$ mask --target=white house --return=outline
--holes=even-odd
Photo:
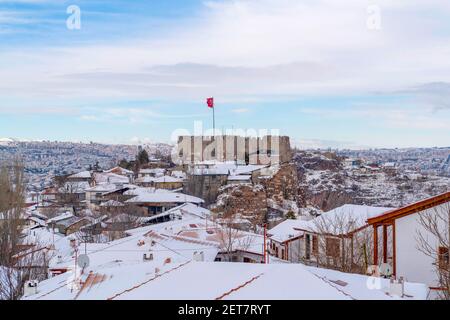
[[[446,193],[397,209],[388,212],[380,216],[368,219],[368,223],[374,228],[374,260],[377,265],[387,260],[387,251],[391,249],[393,253],[393,272],[395,276],[405,278],[409,281],[425,283],[432,289],[439,289],[440,285],[438,280],[437,271],[439,267],[448,268],[449,260],[448,241],[449,237],[450,191]],[[439,243],[435,234],[426,230],[422,221],[426,220],[427,217],[436,218],[436,227],[443,236],[447,238],[447,243]],[[420,239],[425,238],[427,243],[435,254],[430,256],[423,252]],[[388,238],[388,230],[391,230],[393,235],[390,242]],[[392,248],[388,248],[390,244]]]
[[[365,237],[371,237],[370,232],[362,232],[368,229],[367,219],[379,216],[393,209],[391,208],[347,204],[324,213],[320,216],[308,221],[298,220],[287,220],[268,231],[270,238],[269,252],[275,257],[293,262],[301,262],[315,264],[322,264],[326,261],[326,265],[333,264],[341,266],[345,264],[350,265],[361,265],[362,254],[359,244],[363,243]],[[366,248],[369,252],[371,248]]]

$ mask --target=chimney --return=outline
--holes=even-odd
[[[203,250],[202,252],[196,252],[198,251],[194,252],[193,256],[193,260],[197,262],[203,262],[204,260],[204,254]]]
[[[24,296],[29,296],[34,295],[38,293],[38,281],[36,280],[28,280],[30,281],[26,281],[24,287]]]
[[[144,262],[149,261],[153,261],[154,257],[153,258],[153,253],[151,252],[147,253],[144,253],[143,256],[143,260]]]
[[[392,296],[404,297],[404,278],[402,277],[401,276],[399,280],[394,279],[396,278],[391,278],[390,283],[389,290],[389,294]]]

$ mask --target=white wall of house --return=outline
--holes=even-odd
[[[419,250],[418,231],[424,234],[429,238],[429,243],[437,248],[438,244],[436,238],[431,234],[424,230],[423,226],[419,223],[419,214],[426,212],[433,213],[434,209],[443,210],[449,204],[444,204],[428,210],[406,216],[395,220],[396,232],[396,269],[398,277],[404,276],[408,281],[424,283],[432,287],[438,286],[436,271],[435,260]],[[445,226],[441,227],[445,230]]]
[[[305,252],[305,245],[302,237],[297,239],[282,243],[272,240],[270,241],[269,246],[269,252],[272,256],[295,263],[299,262],[304,258]]]
[[[291,262],[297,263],[301,261],[301,259],[303,259],[305,255],[305,245],[303,239],[304,238],[298,238],[296,239],[288,242],[288,260]]]

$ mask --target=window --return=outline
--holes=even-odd
[[[340,239],[334,238],[326,238],[326,255],[330,257],[336,257],[340,256]]]
[[[439,268],[442,269],[448,269],[449,263],[449,251],[447,247],[439,247],[438,252],[438,260]]]
[[[281,252],[281,259],[285,259],[285,249],[282,249]]]

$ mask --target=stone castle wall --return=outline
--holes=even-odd
[[[210,137],[196,136],[180,136],[178,140],[176,151],[175,151],[178,156],[181,163],[193,163],[211,160],[224,161],[239,161],[243,163],[256,164],[270,164],[285,163],[291,161],[292,157],[292,151],[290,145],[290,138],[287,136],[267,136],[258,138],[237,136],[228,136],[223,136]]]

